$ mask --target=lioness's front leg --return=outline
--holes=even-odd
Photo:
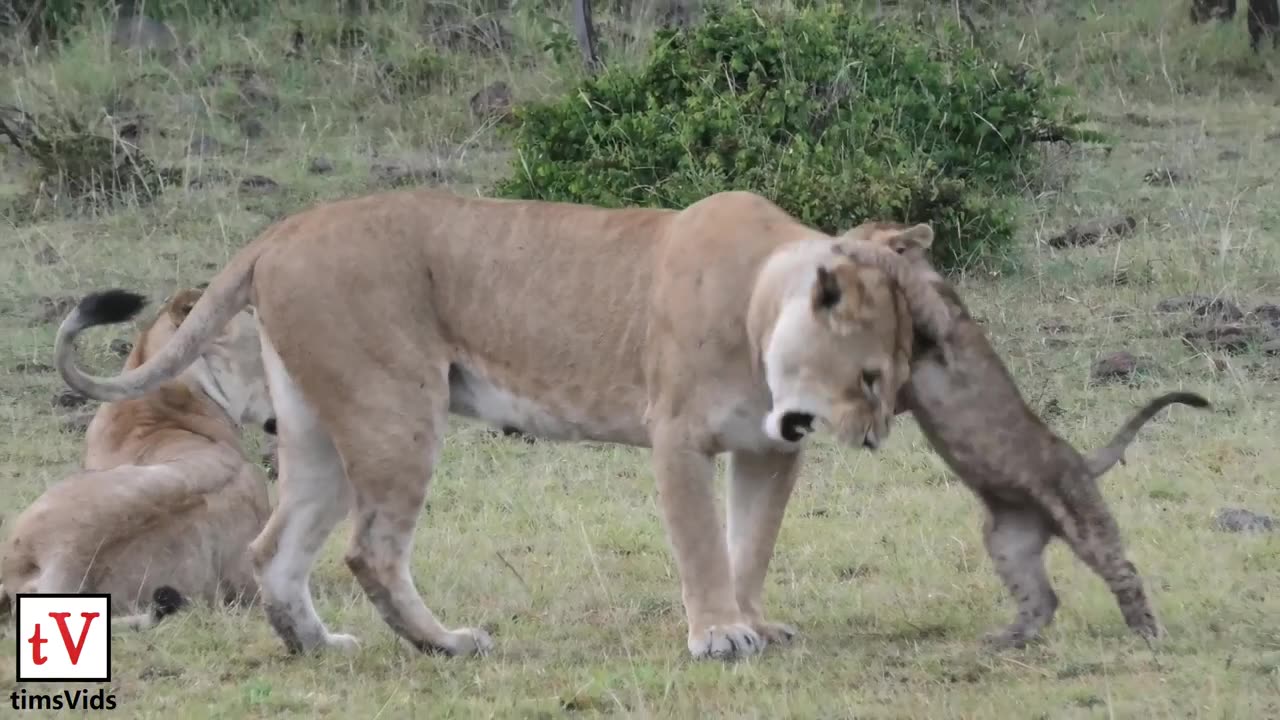
[[[734,591],[727,544],[719,522],[714,494],[714,457],[691,447],[676,433],[661,429],[654,434],[653,461],[660,505],[682,585],[682,597],[688,624],[688,649],[694,657],[727,659],[752,655],[762,650],[766,643],[739,610]]]
[[[727,531],[738,607],[756,631],[770,642],[785,642],[795,636],[797,630],[789,625],[767,622],[764,617],[762,598],[764,582],[788,501],[795,485],[801,463],[799,452],[752,453],[735,451],[730,458],[727,512]]]

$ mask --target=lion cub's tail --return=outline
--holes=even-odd
[[[1167,406],[1173,404],[1183,404],[1199,408],[1207,408],[1211,405],[1206,399],[1196,393],[1184,392],[1171,392],[1153,399],[1131,417],[1119,430],[1108,445],[1093,452],[1085,458],[1091,477],[1095,479],[1102,475],[1118,462],[1124,464],[1124,453],[1142,426]]]
[[[88,294],[68,315],[57,330],[54,353],[55,365],[63,380],[73,389],[95,400],[111,402],[138,397],[176,376],[196,359],[209,341],[216,337],[237,312],[249,304],[253,265],[259,251],[253,244],[233,258],[230,264],[214,278],[170,340],[156,354],[137,367],[110,378],[87,375],[74,362],[74,340],[85,329],[100,325],[126,322],[136,316],[145,304],[144,296],[126,290],[116,289]]]

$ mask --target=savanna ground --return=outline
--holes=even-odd
[[[1212,413],[1174,407],[1149,424],[1103,486],[1170,636],[1152,649],[1127,631],[1105,586],[1057,542],[1049,560],[1063,605],[1045,643],[1027,650],[987,654],[975,639],[1013,613],[981,546],[979,505],[948,473],[907,416],[878,455],[840,450],[820,439],[788,511],[765,595],[772,615],[800,626],[800,639],[738,664],[689,660],[677,580],[658,516],[646,453],[623,448],[522,442],[458,421],[450,433],[417,537],[414,573],[429,605],[450,625],[482,624],[493,631],[498,649],[486,660],[424,657],[397,644],[340,561],[348,525],[339,525],[312,577],[317,607],[332,629],[357,633],[365,645],[357,657],[288,658],[259,610],[186,612],[146,634],[116,633],[112,688],[128,717],[547,717],[594,713],[657,717],[1280,717],[1280,533],[1226,533],[1214,521],[1223,507],[1280,514],[1279,359],[1257,347],[1191,347],[1181,337],[1197,320],[1188,312],[1156,312],[1159,301],[1189,294],[1230,297],[1245,311],[1280,298],[1276,169],[1280,166],[1280,54],[1250,55],[1242,16],[1224,26],[1190,26],[1182,3],[1147,2],[1025,7],[976,18],[986,37],[1071,86],[1110,146],[1051,147],[1048,172],[1028,180],[1016,270],[971,272],[959,282],[1030,401],[1057,430],[1081,447],[1097,446],[1140,402],[1167,389],[1195,389],[1216,404]],[[453,8],[460,32],[425,33],[419,11],[389,10],[367,20],[376,50],[341,48],[334,18],[287,2],[278,13],[245,27],[177,24],[189,51],[175,56],[126,54],[110,47],[107,25],[96,25],[56,56],[15,51],[4,71],[3,103],[101,119],[100,133],[137,123],[137,144],[160,163],[186,168],[189,180],[151,199],[91,211],[28,195],[34,164],[11,146],[0,146],[0,398],[0,484],[9,518],[80,461],[83,409],[57,407],[63,385],[47,367],[64,299],[109,286],[139,287],[157,302],[178,288],[203,282],[269,221],[313,202],[409,181],[476,193],[509,170],[510,148],[494,121],[471,113],[473,92],[502,80],[519,102],[561,89],[575,74],[574,49],[559,63],[543,44],[566,38],[528,12],[502,14],[499,34],[476,8]],[[1118,213],[1134,217],[1133,233],[1088,247],[1054,248],[1047,241],[1072,224]],[[596,11],[613,62],[642,54],[653,14],[624,18]],[[86,336],[83,355],[99,371],[120,367],[110,343],[133,332],[115,327]],[[1118,350],[1138,357],[1137,372],[1111,383],[1091,380],[1093,363]],[[0,697],[13,691],[13,659],[0,658]],[[1175,183],[1143,180],[1158,167],[1176,170]]]

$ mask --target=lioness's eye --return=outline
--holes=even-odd
[[[879,370],[875,369],[866,369],[862,371],[862,378],[863,382],[868,388],[872,388],[879,381],[881,374]]]

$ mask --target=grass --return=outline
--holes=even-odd
[[[1280,298],[1280,214],[1274,202],[1280,108],[1275,103],[1277,55],[1250,55],[1242,16],[1226,27],[1191,27],[1182,7],[1146,1],[991,13],[977,19],[985,37],[1077,88],[1097,127],[1115,139],[1111,148],[1054,148],[1049,173],[1033,180],[1023,204],[1023,261],[1018,272],[964,277],[959,284],[1033,406],[1080,448],[1097,446],[1142,400],[1169,389],[1195,389],[1216,404],[1212,414],[1174,407],[1149,424],[1103,486],[1170,636],[1152,649],[1127,632],[1107,589],[1059,543],[1050,550],[1050,565],[1063,605],[1044,645],[1000,654],[981,652],[975,638],[1013,613],[981,547],[979,504],[948,473],[909,418],[900,418],[890,443],[877,455],[841,450],[820,439],[789,508],[765,593],[774,618],[799,625],[799,641],[734,665],[688,660],[678,584],[656,509],[647,456],[627,448],[511,441],[464,422],[454,423],[417,536],[414,573],[429,605],[450,625],[480,624],[492,630],[499,647],[487,660],[419,656],[396,642],[341,563],[347,523],[328,544],[312,578],[317,608],[332,629],[356,633],[365,644],[357,657],[288,658],[258,609],[187,612],[144,634],[116,633],[112,689],[128,717],[552,717],[605,714],[645,717],[1168,717],[1280,717],[1280,534],[1244,535],[1214,531],[1213,515],[1224,506],[1280,515],[1279,359],[1259,353],[1196,352],[1168,333],[1186,320],[1154,312],[1158,300],[1189,293],[1229,295],[1246,308]],[[508,169],[509,154],[492,123],[469,115],[468,97],[489,82],[506,81],[519,101],[562,88],[575,71],[541,49],[555,26],[524,10],[507,17],[512,49],[497,55],[425,41],[414,12],[394,5],[369,21],[375,52],[336,48],[333,19],[288,2],[268,20],[237,28],[196,23],[177,27],[196,52],[185,58],[130,57],[110,50],[104,25],[92,25],[57,56],[26,53],[6,73],[0,101],[33,110],[59,109],[108,128],[141,115],[141,149],[160,163],[186,169],[187,180],[146,201],[87,208],[27,191],[33,168],[17,153],[0,146],[0,398],[0,484],[9,518],[78,464],[83,440],[49,403],[62,387],[55,374],[17,370],[20,364],[49,363],[58,314],[40,322],[39,302],[116,285],[141,288],[155,299],[205,280],[269,221],[311,203],[386,186],[379,163],[428,165],[455,192],[477,192]],[[1134,235],[1091,248],[1052,249],[1043,241],[1073,222],[1120,211],[1138,219]],[[1090,384],[1090,365],[1117,349],[1149,357],[1153,367],[1134,384]],[[613,57],[643,53],[646,19],[623,20],[596,10]],[[117,328],[86,337],[86,363],[103,371],[120,367],[107,343],[129,333]],[[446,68],[407,92],[379,68]],[[1188,179],[1171,187],[1147,185],[1142,176],[1157,166],[1178,167]],[[0,655],[0,697],[13,692],[13,658]],[[199,133],[217,139],[220,152],[198,156],[189,147]],[[279,185],[269,193],[239,184],[246,175],[267,175]],[[289,57],[295,22],[315,41]],[[308,167],[322,155],[333,171],[314,175]]]

